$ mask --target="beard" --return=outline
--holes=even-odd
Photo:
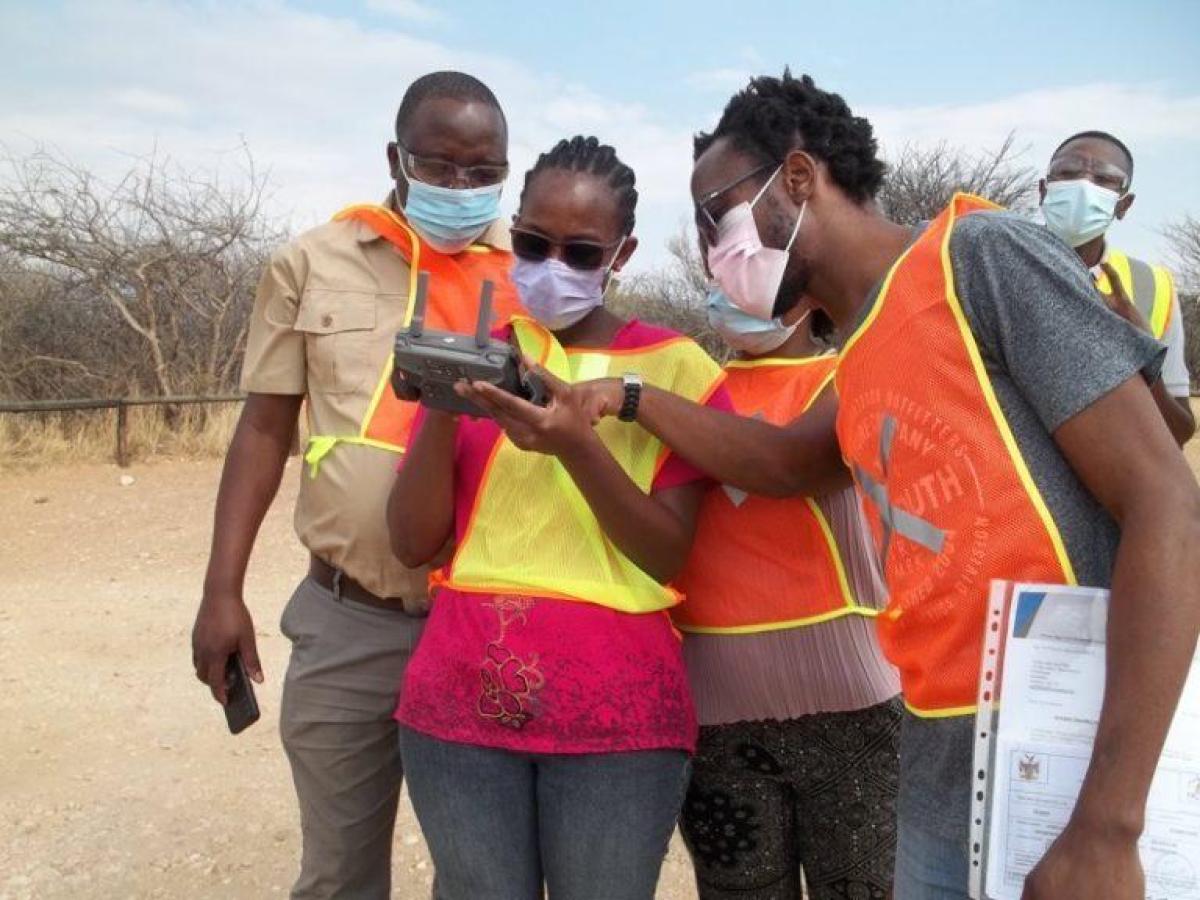
[[[794,246],[773,304],[772,317],[780,318],[795,308],[807,293],[811,277],[811,269],[796,247]]]
[[[773,303],[772,316],[777,318],[784,315],[795,307],[807,292],[811,273],[809,264],[800,251],[801,234],[797,234],[790,249],[788,262]],[[794,207],[787,208],[772,194],[767,194],[771,206],[768,233],[764,242],[767,246],[781,248],[786,247],[796,226],[800,211]]]

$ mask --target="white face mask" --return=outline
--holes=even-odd
[[[1120,196],[1117,192],[1101,187],[1086,179],[1047,182],[1045,195],[1041,209],[1047,226],[1071,246],[1076,248],[1104,234],[1113,221]]]
[[[717,243],[707,249],[707,261],[714,278],[731,301],[746,313],[759,319],[770,320],[787,265],[790,251],[799,231],[807,205],[802,205],[789,240],[783,249],[764,247],[753,214],[753,209],[781,170],[780,166],[751,202],[738,204],[726,212],[717,224]]]
[[[602,304],[607,280],[612,270],[612,262],[609,266],[588,270],[577,270],[556,259],[533,261],[517,257],[512,270],[511,277],[525,309],[547,329],[557,331],[573,325]],[[626,238],[622,238],[613,256],[614,263],[619,254]]]

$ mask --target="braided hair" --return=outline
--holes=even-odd
[[[875,197],[883,183],[886,167],[878,157],[878,148],[871,124],[867,119],[855,116],[840,95],[820,90],[808,74],[796,79],[786,67],[782,77],[762,76],[751,79],[749,85],[730,99],[714,132],[697,134],[694,140],[694,152],[697,159],[717,138],[728,137],[736,148],[765,163],[780,162],[794,149],[802,149],[826,164],[833,180],[850,198],[860,204],[868,203]]]
[[[589,173],[604,182],[612,190],[617,201],[621,223],[621,234],[626,236],[632,233],[635,223],[635,212],[638,195],[635,185],[636,179],[634,171],[619,159],[614,148],[609,145],[600,143],[596,137],[575,136],[569,139],[560,140],[551,150],[540,155],[532,168],[526,173],[520,199],[522,204],[531,183],[537,174],[550,170],[558,170]]]

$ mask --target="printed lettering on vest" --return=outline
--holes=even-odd
[[[837,372],[839,441],[864,499],[863,505],[882,558],[890,603],[880,622],[880,638],[887,655],[900,669],[906,702],[922,715],[966,714],[974,705],[989,583],[994,577],[1066,582],[1074,579],[1062,540],[1006,420],[954,286],[949,247],[954,219],[989,206],[976,198],[957,196],[948,210],[934,220],[891,269],[865,322],[847,340]]]

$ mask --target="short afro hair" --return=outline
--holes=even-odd
[[[480,80],[466,73],[448,70],[429,73],[415,80],[404,94],[395,119],[395,131],[397,139],[403,141],[403,133],[415,112],[424,101],[435,98],[451,98],[463,101],[480,102],[494,107],[508,126],[503,111],[494,93]]]
[[[870,121],[854,115],[841,96],[821,90],[807,74],[796,79],[786,67],[781,78],[762,76],[751,79],[749,85],[730,100],[713,132],[695,135],[694,152],[697,159],[718,138],[728,137],[737,149],[767,163],[782,162],[791,150],[802,149],[821,161],[827,166],[835,183],[857,203],[864,204],[873,200],[883,184],[887,166],[878,158],[878,147]]]
[[[1054,151],[1051,156],[1051,160],[1057,157],[1062,150],[1069,144],[1080,139],[1098,139],[1110,143],[1123,153],[1128,163],[1128,184],[1132,183],[1134,168],[1134,162],[1131,151],[1122,141],[1110,133],[1098,130],[1087,130],[1072,135],[1063,141]]]

